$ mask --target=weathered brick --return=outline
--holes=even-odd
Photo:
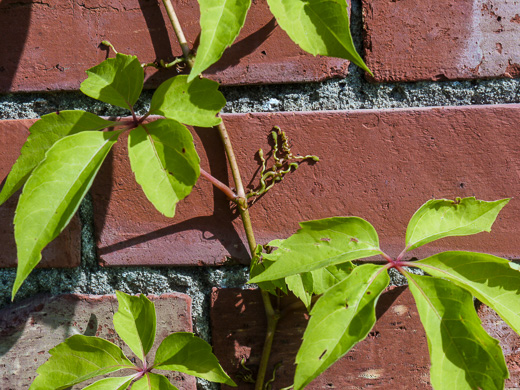
[[[366,62],[378,82],[460,79],[475,79],[501,77],[520,77],[520,9],[517,1],[507,0],[472,0],[456,1],[442,0],[433,2],[406,0],[395,1],[379,0],[363,0],[364,34],[364,45]]]
[[[431,389],[429,378],[430,364],[426,337],[412,295],[406,287],[391,287],[381,295],[376,308],[377,322],[365,340],[354,346],[352,350],[305,388],[310,390],[331,388],[351,390],[365,388],[394,389],[398,388],[417,389]],[[239,390],[254,389],[253,385],[244,382],[239,378],[248,373],[241,365],[242,359],[254,378],[258,369],[266,328],[266,323],[261,296],[258,290],[214,289],[212,294],[211,316],[214,351],[226,371],[239,385]],[[267,376],[270,380],[275,365],[281,364],[276,371],[274,388],[282,388],[293,383],[295,368],[294,361],[309,317],[303,305],[293,297],[284,297],[281,301],[281,317],[274,340]],[[498,338],[505,353],[511,376],[506,383],[506,388],[514,388],[520,378],[518,367],[518,337],[490,308],[482,307],[480,313],[485,328],[494,337]]]
[[[81,259],[80,221],[76,215],[67,228],[49,246],[44,249],[39,267],[78,267]],[[20,154],[20,150],[29,133],[28,129],[34,121],[30,120],[10,120],[8,121],[0,121],[0,184],[6,178],[12,166]],[[19,194],[15,195],[0,207],[0,242],[3,248],[0,254],[0,267],[15,267],[17,263],[16,247],[14,237],[14,228],[13,221]]]
[[[56,90],[78,90],[81,81],[86,78],[85,70],[104,60],[108,52],[99,48],[101,40],[109,40],[120,52],[137,55],[141,62],[151,62],[162,59],[169,61],[182,54],[162,4],[156,1],[120,0],[101,1],[97,0],[37,2],[7,0],[0,5],[0,34],[3,38],[3,43],[0,47],[0,92]],[[253,2],[247,21],[235,45],[224,54],[223,58],[205,74],[209,77],[225,84],[280,83],[323,80],[332,77],[343,77],[347,74],[349,62],[341,59],[316,57],[304,53],[276,24],[268,9],[266,0]],[[200,31],[198,2],[175,0],[174,4],[189,43],[197,42]],[[149,67],[146,72],[148,88],[156,86],[162,81],[177,74],[175,70],[157,72]]]
[[[520,146],[517,135],[517,125],[520,115],[520,105],[322,112],[241,114],[223,115],[233,142],[244,182],[249,186],[258,184],[259,164],[256,154],[259,147],[270,150],[267,138],[274,125],[280,126],[292,140],[293,152],[303,154],[312,153],[321,157],[320,162],[312,166],[304,165],[251,206],[250,210],[258,244],[266,243],[275,238],[285,238],[297,230],[299,221],[343,215],[361,217],[372,223],[380,235],[381,248],[390,255],[397,256],[403,248],[407,223],[414,212],[429,199],[475,196],[480,199],[493,200],[517,195],[520,189],[518,181]],[[179,203],[174,219],[165,218],[151,206],[136,183],[125,154],[125,142],[123,138],[115,148],[93,186],[96,226],[99,237],[99,254],[104,265],[222,264],[228,256],[247,263],[247,245],[236,210],[230,211],[226,197],[202,178],[187,199]],[[486,252],[509,258],[520,258],[517,236],[520,231],[520,203],[515,197],[499,215],[492,232],[466,237],[442,239],[408,253],[407,258],[426,256],[445,250],[468,250]],[[201,158],[201,166],[223,182],[231,181],[218,135],[212,129],[195,129],[195,142]]]
[[[131,359],[136,357],[117,335],[112,324],[113,315],[117,310],[117,301],[114,295],[99,296],[67,294],[58,296],[37,296],[16,304],[11,305],[0,310],[0,389],[5,390],[27,389],[35,376],[37,368],[49,358],[49,350],[69,337],[76,334],[102,337],[122,347],[127,357]],[[172,293],[159,296],[149,296],[156,306],[157,322],[156,342],[150,353],[154,354],[160,342],[171,333],[179,331],[192,331],[191,314],[191,298],[184,294]],[[167,375],[181,390],[196,390],[196,380],[192,377],[171,372]]]

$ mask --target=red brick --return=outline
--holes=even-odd
[[[365,59],[367,64],[374,74],[375,81],[382,82],[459,79],[469,79],[503,77],[520,77],[520,10],[517,3],[505,0],[476,1],[468,0],[455,2],[446,0],[432,2],[407,0],[394,1],[380,0],[363,0],[364,34]]]
[[[102,337],[120,346],[129,358],[135,357],[116,334],[112,324],[113,315],[117,308],[117,301],[114,295],[101,296],[68,294],[59,296],[37,296],[16,304],[11,305],[0,310],[0,388],[7,390],[27,389],[36,375],[36,369],[49,358],[48,351],[55,346],[74,334]],[[159,296],[148,296],[156,304],[157,324],[156,342],[150,353],[154,354],[160,342],[171,333],[179,331],[192,331],[191,314],[191,298],[184,294],[172,293]],[[174,384],[183,390],[196,390],[196,383],[193,377],[169,372],[168,377],[175,380]]]
[[[79,219],[76,215],[69,225],[43,252],[43,257],[39,266],[46,267],[76,267],[80,265],[81,255],[81,229]],[[12,166],[18,157],[21,148],[29,133],[28,129],[34,121],[30,120],[11,120],[0,122],[0,184],[6,178]],[[15,267],[17,263],[16,246],[14,238],[14,228],[13,221],[19,194],[15,195],[0,207],[0,241],[2,248],[0,255],[0,268],[7,267]]]
[[[412,295],[406,287],[395,287],[384,292],[378,302],[376,313],[378,320],[366,339],[358,344],[345,356],[312,382],[306,389],[319,389],[332,388],[350,390],[364,388],[395,389],[399,388],[416,389],[431,389],[429,378],[430,364],[426,337]],[[248,372],[241,367],[240,362],[245,358],[245,365],[256,375],[266,329],[266,320],[259,290],[213,289],[211,316],[214,351],[226,371],[239,385],[240,390],[251,389],[255,387],[240,380],[240,375]],[[274,341],[267,376],[271,378],[274,365],[282,363],[276,373],[274,388],[282,388],[293,383],[295,367],[294,360],[306,326],[308,315],[302,304],[298,305],[294,297],[284,297],[281,302],[282,315]],[[486,330],[499,339],[504,350],[510,371],[511,377],[506,383],[506,387],[516,385],[520,377],[518,367],[518,336],[493,312],[486,307],[481,313]],[[292,304],[292,311],[285,309]]]
[[[3,38],[3,43],[0,47],[0,92],[56,90],[78,90],[81,81],[86,78],[85,70],[104,60],[107,53],[98,47],[102,40],[110,40],[121,53],[136,54],[142,63],[162,59],[169,61],[182,54],[161,3],[157,1],[119,0],[102,1],[96,0],[38,2],[10,0],[0,4],[0,34]],[[280,83],[322,80],[333,77],[343,77],[347,74],[348,62],[340,59],[316,57],[303,53],[275,23],[265,1],[254,1],[247,21],[235,46],[228,50],[222,59],[207,72],[207,76],[225,84]],[[194,1],[174,0],[174,4],[189,43],[196,42],[200,31],[198,2]],[[149,67],[147,87],[155,87],[162,81],[177,74],[175,70],[157,72]]]
[[[486,252],[509,258],[520,258],[517,240],[520,229],[520,201],[516,198],[520,192],[519,169],[520,144],[516,130],[520,115],[520,105],[498,105],[492,106],[295,113],[236,114],[223,116],[234,145],[245,184],[258,182],[259,161],[254,158],[259,147],[269,150],[267,137],[274,125],[280,126],[292,140],[293,152],[302,154],[313,153],[321,157],[320,162],[312,166],[303,165],[299,170],[286,176],[284,181],[250,207],[257,242],[266,243],[275,238],[286,238],[297,230],[299,221],[343,215],[361,217],[372,223],[380,235],[381,248],[390,255],[397,256],[404,246],[406,227],[413,213],[429,199],[475,196],[486,201],[515,196],[499,215],[492,232],[466,237],[442,239],[408,253],[407,258],[427,256],[445,250],[468,250]],[[236,210],[229,212],[229,201],[202,179],[187,199],[179,203],[174,219],[162,217],[145,198],[131,173],[123,139],[115,148],[93,186],[96,226],[99,237],[99,255],[105,265],[221,264],[227,255],[247,263],[246,241]],[[217,133],[208,129],[197,129],[195,136],[202,167],[225,183],[232,177],[226,172],[224,155]]]

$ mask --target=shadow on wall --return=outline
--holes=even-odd
[[[32,0],[2,0],[0,3],[0,36],[2,39],[0,46],[0,93],[9,92],[12,88],[17,70],[20,64],[20,61],[28,35],[32,9],[36,6],[47,6]]]

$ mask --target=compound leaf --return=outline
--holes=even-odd
[[[158,369],[182,372],[187,374],[205,379],[213,382],[224,383],[231,386],[236,386],[219,364],[217,359],[213,353],[210,345],[205,341],[195,336],[191,333],[183,332],[179,332],[170,335],[162,341],[155,355],[154,367]]]
[[[348,59],[367,72],[371,73],[355,49],[349,27],[349,18],[346,0],[268,0],[269,7],[281,28],[288,34],[290,38],[304,50],[314,55],[321,55]]]
[[[244,24],[247,13],[251,4],[251,0],[199,0],[201,33],[200,38],[200,44],[197,50],[194,66],[188,78],[188,82],[191,82],[194,78],[220,59],[225,49],[231,45],[235,40]]]
[[[81,83],[80,90],[86,95],[101,101],[120,107],[131,110],[133,106],[137,101],[142,91],[144,78],[144,72],[142,67],[136,56],[132,56],[118,53],[115,58],[110,58],[91,68],[86,71],[88,78]]]
[[[375,306],[380,295],[387,286],[390,280],[387,272],[383,267],[372,264],[366,264],[355,268],[349,276],[325,292],[316,303],[311,312],[311,317],[303,337],[303,342],[297,354],[296,361],[297,366],[295,376],[294,389],[298,390],[303,388],[349,351],[356,343],[364,339],[372,328],[376,321]]]
[[[485,231],[489,232],[499,212],[509,201],[509,199],[504,199],[492,202],[477,200],[473,197],[466,198],[457,198],[455,201],[443,199],[429,201],[419,208],[412,217],[408,225],[406,235],[406,244],[408,251],[438,239],[451,236],[462,236],[475,234]]]
[[[490,389],[503,390],[504,382],[509,375],[503,354],[498,342],[486,333],[474,308],[473,298],[470,293],[448,281],[428,276],[423,276],[406,273],[410,288],[417,305],[421,321],[426,331],[431,361],[431,383],[436,390],[467,389]]]
[[[192,136],[188,129],[177,121],[169,119],[160,119],[145,125],[142,125],[131,131],[128,140],[128,149],[131,166],[137,180],[147,197],[161,213],[168,217],[174,217],[176,204],[190,193],[200,174],[200,160],[195,149]]]
[[[287,284],[288,289],[292,291],[294,295],[301,299],[307,308],[310,309],[312,295],[322,295],[324,292],[344,279],[351,273],[355,266],[349,260],[349,262],[318,269],[313,271],[290,276],[285,279]]]
[[[412,264],[433,276],[446,279],[465,289],[484,303],[494,309],[515,332],[520,333],[520,272],[512,267],[512,263],[507,260],[487,254],[457,251],[439,253],[438,254]]]
[[[225,106],[226,102],[224,97],[218,90],[219,83],[206,79],[196,78],[192,81],[188,83],[188,76],[184,75],[180,75],[169,79],[162,83],[155,92],[152,98],[150,110],[151,114],[161,115],[188,125],[206,127],[211,127],[219,124],[221,119],[215,115]]]
[[[132,387],[132,390],[179,390],[174,385],[170,383],[168,379],[164,376],[159,374],[151,373],[147,373],[144,377],[135,382]]]
[[[300,229],[293,235],[279,244],[279,248],[270,254],[264,254],[263,257],[275,262],[262,273],[251,279],[251,283],[280,279],[288,276],[306,272],[362,258],[380,254],[378,235],[372,225],[363,219],[356,217],[334,217],[324,219],[305,222],[300,223]]]
[[[131,296],[116,290],[116,294],[119,305],[118,311],[114,315],[113,320],[114,328],[123,341],[127,344],[137,357],[144,361],[147,354],[153,345],[155,339],[156,327],[156,319],[155,306],[147,297],[142,294],[139,296]]]
[[[108,390],[106,389],[115,390],[126,390],[134,378],[135,374],[130,376],[122,377],[115,377],[105,378],[95,382],[88,386],[82,389],[85,390]]]
[[[121,349],[113,343],[97,337],[92,337],[80,335],[74,335],[55,347],[49,351],[51,357],[42,365],[37,370],[38,375],[31,385],[30,390],[48,390],[63,389],[86,380],[120,370],[126,368],[133,368],[134,366],[124,355]]]
[[[91,185],[103,161],[122,131],[112,131],[110,132],[83,132],[68,136],[57,141],[48,151],[45,158],[33,172],[27,181],[19,201],[14,220],[18,259],[17,273],[12,294],[13,298],[23,282],[41,259],[41,251],[50,242],[65,228],[75,213]]]
[[[77,110],[69,110],[45,115],[31,126],[29,130],[30,134],[27,139],[21,150],[21,154],[13,166],[0,193],[0,205],[16,192],[27,180],[34,168],[44,159],[46,151],[57,141],[63,137],[84,131],[97,131],[114,125],[116,122],[108,121],[88,112]]]

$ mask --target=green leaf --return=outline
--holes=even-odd
[[[448,281],[428,276],[423,276],[406,273],[410,288],[416,302],[421,320],[426,332],[431,361],[431,383],[436,390],[469,389],[503,389],[505,380],[509,375],[502,351],[497,340],[488,335],[482,326],[479,318],[475,311],[472,296],[468,292]]]
[[[375,308],[378,298],[390,281],[388,274],[384,267],[371,264],[366,264],[355,268],[348,277],[325,292],[316,303],[311,312],[311,317],[303,337],[303,342],[297,354],[296,361],[297,366],[295,376],[294,389],[298,390],[303,388],[349,351],[356,343],[364,339],[372,328],[376,321]]]
[[[144,78],[144,72],[142,67],[136,56],[125,55],[118,53],[115,58],[109,58],[98,65],[87,70],[88,78],[81,83],[80,90],[86,95],[101,101],[120,107],[131,110],[133,106],[137,101],[142,91]]]
[[[520,272],[511,267],[512,263],[507,260],[487,254],[468,252],[454,251],[441,253],[420,261],[412,263],[417,267],[434,276],[446,279],[469,291],[482,302],[494,309],[515,332],[520,334]]]
[[[21,154],[14,165],[7,178],[0,194],[0,205],[16,192],[27,180],[34,168],[44,159],[46,151],[57,141],[65,136],[85,131],[97,131],[113,125],[117,122],[107,121],[93,114],[84,111],[76,110],[70,111],[63,111],[42,116],[42,118],[34,123],[29,130],[31,132],[21,150]]]
[[[463,236],[475,234],[485,231],[489,232],[499,212],[509,201],[509,199],[504,199],[492,202],[477,200],[473,197],[463,198],[465,199],[458,198],[454,201],[445,199],[431,200],[424,204],[412,217],[408,225],[406,235],[406,244],[408,251],[438,239],[451,236]]]
[[[156,319],[155,306],[147,297],[142,294],[139,296],[131,296],[116,290],[116,294],[119,305],[118,311],[114,315],[113,320],[114,328],[123,341],[129,346],[136,356],[143,361],[153,345],[155,339],[156,327]]]
[[[250,275],[251,278],[265,271],[265,269],[271,266],[273,262],[264,258],[263,259],[262,246],[258,245],[256,249],[253,257],[251,262]],[[261,289],[270,293],[277,296],[277,289],[279,289],[285,293],[287,293],[287,286],[285,281],[283,278],[277,280],[260,283],[257,284]]]
[[[134,383],[131,390],[178,390],[174,385],[170,383],[168,379],[164,376],[159,374],[151,373],[147,373],[144,377]]]
[[[288,287],[298,298],[300,298],[307,308],[310,309],[312,295],[322,295],[324,292],[344,279],[351,273],[355,266],[350,261],[345,263],[327,267],[304,273],[290,276],[285,279]]]
[[[168,119],[160,119],[145,125],[142,125],[131,131],[128,140],[128,149],[131,166],[137,180],[147,197],[161,213],[168,217],[174,217],[176,204],[190,193],[200,174],[200,160],[195,149],[192,135],[186,127],[174,120]]]
[[[267,0],[268,4],[280,27],[288,34],[290,38],[304,50],[314,55],[321,55],[348,59],[364,70],[372,74],[355,49],[349,27],[348,7],[345,0]]]
[[[17,273],[12,294],[13,298],[23,282],[41,259],[41,251],[50,242],[65,228],[77,210],[81,201],[88,191],[103,161],[122,131],[112,131],[110,132],[83,132],[65,137],[56,142],[48,151],[45,159],[33,172],[27,181],[19,201],[14,220],[18,257]]]
[[[51,357],[42,365],[37,370],[38,375],[31,385],[30,390],[51,390],[64,389],[73,385],[98,376],[105,375],[126,368],[135,367],[124,355],[121,349],[114,344],[100,338],[80,335],[74,335],[55,347],[49,351]]]
[[[200,12],[200,23],[201,29],[200,40],[200,44],[197,50],[194,66],[188,78],[188,82],[192,81],[194,78],[220,59],[225,49],[231,45],[235,40],[244,24],[247,13],[251,4],[251,0],[199,0]]]
[[[224,383],[231,386],[236,386],[219,364],[217,359],[213,353],[210,345],[206,342],[190,333],[182,332],[172,334],[164,339],[157,351],[155,356],[154,367],[158,369],[182,372],[187,374],[205,379],[213,382]]]
[[[122,377],[115,377],[105,378],[95,382],[88,386],[82,390],[108,390],[106,389],[115,390],[126,390],[134,378],[135,374],[130,376]]]
[[[277,250],[270,254],[265,254],[263,257],[275,262],[262,273],[249,281],[255,283],[283,278],[292,275],[312,271],[317,269],[379,254],[381,253],[377,233],[370,223],[358,217],[335,217],[300,223],[301,230],[282,242]]]
[[[225,106],[226,102],[224,97],[218,90],[219,83],[207,79],[195,78],[192,82],[187,82],[188,76],[180,75],[169,79],[161,84],[155,92],[152,98],[150,112],[152,114],[162,115],[188,125],[204,127],[211,127],[219,124],[222,120],[215,115]]]

